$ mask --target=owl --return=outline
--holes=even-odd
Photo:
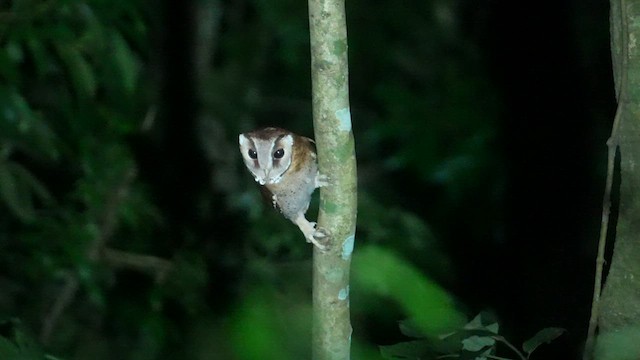
[[[326,250],[325,243],[328,237],[327,231],[316,227],[316,223],[307,221],[305,214],[309,206],[312,194],[316,188],[329,185],[327,178],[319,173],[314,141],[281,128],[267,127],[239,135],[239,148],[246,166],[273,206],[281,212],[283,216],[291,221],[299,227],[308,242],[313,244],[321,250]]]

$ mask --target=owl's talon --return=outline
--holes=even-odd
[[[311,242],[322,251],[324,251],[328,250],[328,246],[330,239],[330,235],[328,231],[323,228],[316,228],[315,232],[313,234],[313,239]]]
[[[313,236],[316,239],[323,239],[329,236],[329,232],[323,228],[319,227],[317,228],[316,228],[314,233]]]
[[[326,175],[318,173],[315,179],[315,187],[317,188],[324,187],[332,185],[330,177]]]
[[[319,250],[324,251],[328,250],[328,243],[330,239],[328,231],[327,231],[322,228],[318,228],[313,231],[310,236],[305,236],[307,243],[311,243],[319,249]]]
[[[323,244],[318,241],[314,239],[315,240],[310,241],[312,244],[320,250],[324,252],[328,250],[328,246],[324,244]]]

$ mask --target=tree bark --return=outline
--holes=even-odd
[[[329,231],[329,250],[324,252],[314,247],[313,274],[313,343],[312,352],[314,360],[349,359],[352,327],[349,316],[349,273],[352,250],[354,246],[357,205],[357,184],[355,152],[348,97],[348,66],[346,20],[343,0],[309,0],[309,14],[311,50],[313,116],[320,172],[329,176],[330,185],[321,189],[318,226]]]
[[[640,100],[640,48],[638,43],[640,36],[640,0],[611,0],[611,32],[612,55],[616,93],[618,101],[617,120],[609,143],[617,147],[620,157],[620,198],[614,250],[609,271],[601,299],[599,321],[600,334],[620,331],[626,328],[640,325],[640,165]]]

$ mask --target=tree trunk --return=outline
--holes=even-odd
[[[320,172],[329,176],[330,185],[321,189],[318,226],[329,231],[329,250],[324,252],[314,247],[313,274],[313,343],[312,352],[314,360],[348,359],[350,351],[351,329],[349,314],[349,269],[354,242],[357,206],[357,191],[356,162],[348,98],[348,70],[346,20],[343,0],[309,0],[309,15],[311,46],[313,117]]]
[[[618,108],[610,143],[615,152],[616,145],[620,156],[620,198],[614,250],[611,265],[601,299],[599,321],[600,335],[622,331],[627,328],[640,325],[640,165],[640,100],[640,44],[637,43],[640,39],[640,0],[611,0],[611,32],[612,56]]]

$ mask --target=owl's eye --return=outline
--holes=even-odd
[[[273,157],[277,159],[281,159],[284,155],[284,149],[280,148],[274,152]]]
[[[252,159],[257,159],[257,152],[255,150],[251,149],[249,149],[248,152],[248,156]]]

